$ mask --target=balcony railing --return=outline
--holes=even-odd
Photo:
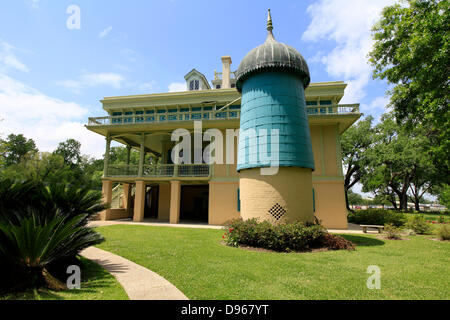
[[[241,111],[237,109],[235,110],[204,111],[178,112],[159,113],[150,115],[145,114],[133,115],[112,116],[89,118],[88,126],[124,125],[137,124],[165,123],[185,121],[202,121],[239,119]],[[338,115],[359,114],[359,104],[347,104],[343,105],[329,105],[307,106],[307,112],[309,116],[334,115]]]
[[[210,177],[210,165],[206,164],[187,164],[175,165],[164,164],[160,165],[143,165],[143,172],[141,176],[139,176],[139,165],[108,165],[107,176],[110,177],[132,177],[155,178],[179,178],[177,177],[185,178],[194,177],[192,178],[206,177]]]
[[[89,118],[89,126],[121,125],[138,124],[181,122],[186,121],[200,121],[221,120],[240,119],[240,110],[220,110],[218,111],[179,112],[173,113],[171,112],[148,115],[132,115],[112,116]]]
[[[360,113],[359,108],[359,104],[344,104],[340,105],[328,105],[309,106],[307,107],[307,111],[308,115],[312,116],[321,115],[341,115],[354,114],[358,114]]]

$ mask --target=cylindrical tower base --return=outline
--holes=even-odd
[[[245,220],[257,218],[261,221],[266,220],[273,222],[292,222],[296,221],[309,222],[314,222],[312,175],[312,169],[293,167],[280,167],[279,172],[275,175],[261,175],[260,168],[247,169],[240,172],[240,188],[241,210],[241,217]]]

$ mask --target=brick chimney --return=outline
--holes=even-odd
[[[224,56],[221,58],[223,63],[222,80],[222,89],[227,89],[231,88],[231,80],[230,82],[231,72],[230,67],[232,63],[231,57],[229,56]]]

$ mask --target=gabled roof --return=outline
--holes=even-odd
[[[188,73],[184,77],[187,82],[192,75],[196,75],[198,76],[202,79],[204,83],[206,88],[211,89],[210,85],[208,81],[204,75],[204,74],[198,71],[194,68]]]

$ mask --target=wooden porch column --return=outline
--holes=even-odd
[[[107,134],[106,140],[106,144],[104,160],[104,168],[103,177],[107,177],[108,175],[108,170],[110,153],[111,139],[111,138],[110,134]]]
[[[131,149],[131,146],[127,145],[127,157],[126,162],[127,160],[127,165],[130,165]]]
[[[124,209],[128,212],[126,213],[131,214],[131,185],[128,183],[124,183],[122,184],[123,188],[123,201]]]
[[[173,224],[178,224],[180,219],[180,211],[181,189],[181,182],[179,181],[171,181],[170,203],[170,223]]]
[[[145,157],[145,134],[142,133],[141,138],[140,150],[140,154],[139,167],[138,176],[141,177],[143,176],[143,168]]]
[[[134,212],[133,221],[136,222],[142,222],[144,219],[145,199],[146,191],[146,185],[145,181],[136,181],[136,189],[134,205]]]
[[[102,184],[102,188],[103,202],[107,204],[109,206],[111,204],[112,198],[112,191],[113,181],[103,180]],[[105,210],[100,213],[100,219],[103,221],[109,220],[109,217],[111,210],[109,207]]]

